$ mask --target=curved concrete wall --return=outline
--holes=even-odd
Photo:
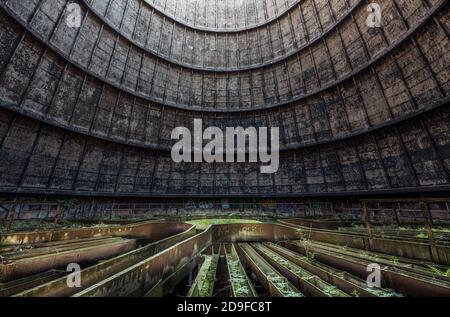
[[[190,1],[76,0],[82,9],[82,26],[78,29],[66,27],[67,0],[0,0],[0,104],[1,108],[0,187],[2,192],[140,196],[177,195],[311,195],[380,192],[402,192],[446,189],[449,184],[448,112],[450,68],[449,39],[449,3],[441,0],[379,0],[384,16],[382,28],[374,30],[366,27],[368,1],[324,0],[277,1],[273,0],[235,1],[193,0],[195,15],[181,8]],[[280,126],[280,171],[273,175],[259,174],[260,164],[175,164],[170,159],[171,130],[179,126],[192,127],[194,118],[203,118],[204,126]]]
[[[111,9],[118,1],[95,1],[91,4],[85,0],[79,2],[85,5],[87,10],[91,11],[100,18],[110,27],[115,30],[135,44],[142,47],[146,50],[178,64],[194,67],[201,70],[222,71],[242,70],[260,67],[291,55],[323,36],[325,32],[331,30],[338,24],[343,22],[364,1],[360,1],[351,7],[343,0],[339,0],[335,8],[325,2],[323,7],[317,10],[312,7],[314,1],[310,0],[305,1],[278,18],[254,28],[234,32],[200,31],[168,19],[166,15],[159,13],[141,1],[141,3],[130,1],[127,6],[121,6],[119,12]],[[301,5],[310,9],[301,9]],[[325,17],[321,22],[320,16]],[[340,13],[335,14],[335,9]]]
[[[398,125],[343,141],[295,151],[288,151],[281,154],[279,171],[275,174],[260,174],[260,164],[250,163],[231,164],[223,163],[190,163],[176,164],[172,162],[169,152],[147,150],[105,141],[56,128],[10,112],[1,112],[0,190],[11,193],[33,193],[130,196],[203,195],[262,195],[266,196],[315,195],[379,192],[384,193],[448,189],[450,162],[450,111],[446,107],[418,118],[412,119]]]
[[[167,17],[171,18],[184,25],[198,29],[203,29],[218,32],[232,32],[238,30],[251,28],[262,25],[284,14],[292,8],[298,6],[299,0],[250,0],[246,1],[240,0],[228,0],[222,1],[208,0],[144,0],[154,9],[163,13]]]
[[[151,54],[146,50],[127,40],[120,32],[105,25],[90,10],[84,11],[83,24],[80,29],[69,28],[64,22],[67,14],[63,0],[58,11],[51,0],[43,0],[33,7],[23,2],[11,2],[3,0],[1,5],[46,47],[69,61],[71,65],[119,89],[143,98],[172,107],[207,111],[224,112],[271,108],[300,100],[334,86],[338,83],[353,78],[361,73],[376,75],[377,81],[383,82],[388,73],[394,73],[402,81],[401,58],[397,58],[394,49],[402,45],[414,45],[410,57],[430,66],[440,85],[448,85],[445,67],[431,63],[431,56],[427,56],[428,45],[433,45],[433,53],[448,61],[445,48],[448,38],[445,22],[448,17],[448,9],[443,7],[446,1],[441,0],[430,8],[417,7],[407,19],[400,10],[390,12],[393,19],[388,20],[386,27],[375,32],[365,25],[367,15],[366,6],[359,6],[357,12],[349,15],[344,25],[338,26],[316,41],[301,48],[298,53],[258,68],[249,70],[218,71],[218,66],[211,70],[199,69],[180,65]],[[417,41],[421,36],[429,40],[426,31],[437,36],[435,43]],[[161,43],[168,44],[170,40],[159,40],[151,45],[159,48]],[[44,10],[50,10],[56,19],[49,19]],[[203,52],[195,52],[192,56],[203,57]],[[443,15],[435,15],[440,8]],[[227,45],[231,50],[236,51],[235,47]],[[398,0],[382,0],[388,2],[394,2]]]

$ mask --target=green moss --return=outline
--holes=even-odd
[[[442,271],[437,268],[436,267],[432,265],[428,265],[429,268],[433,273],[447,277],[450,277],[450,269],[449,267],[446,271]]]
[[[393,256],[392,257],[391,255],[390,260],[393,265],[398,265],[399,263],[399,259],[397,257]]]
[[[241,223],[262,223],[259,221],[247,219],[226,218],[219,218],[217,219],[203,219],[188,221],[187,223],[194,225],[196,225],[197,229],[203,230],[207,228],[210,225],[228,224]]]
[[[377,296],[378,297],[399,297],[400,295],[394,291],[390,289],[384,288],[366,288],[367,291]]]
[[[187,296],[190,297],[211,297],[213,291],[216,273],[218,259],[218,255],[213,255],[211,256],[204,256],[205,259],[191,288]]]
[[[349,294],[354,297],[359,297],[360,295],[360,293],[356,290],[352,290],[354,291]]]

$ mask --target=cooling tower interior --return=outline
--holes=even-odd
[[[0,0],[0,297],[134,297],[205,298],[342,297],[450,297],[450,2],[441,0]]]

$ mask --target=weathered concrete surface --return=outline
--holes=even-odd
[[[102,195],[122,194],[126,195],[159,194],[211,195],[220,194],[241,195],[274,194],[316,194],[386,190],[408,190],[416,187],[428,190],[433,186],[449,185],[448,174],[450,162],[446,157],[450,145],[448,120],[450,112],[447,108],[432,113],[424,119],[430,133],[421,125],[421,120],[413,120],[401,125],[399,129],[391,128],[332,145],[324,145],[309,149],[281,153],[279,170],[275,175],[259,174],[259,163],[233,164],[218,163],[214,164],[197,163],[178,165],[171,162],[170,153],[155,152],[116,144],[67,132],[21,117],[15,119],[11,113],[3,112],[0,118],[0,130],[5,138],[0,153],[1,190],[6,192],[18,189],[22,192],[93,194]]]
[[[266,67],[250,70],[236,69],[246,55],[239,53],[240,45],[228,43],[217,49],[218,54],[234,55],[235,63],[228,55],[225,59],[231,66],[230,72],[219,72],[221,65],[214,65],[207,69],[192,70],[192,66],[171,65],[175,60],[165,61],[147,51],[134,41],[130,42],[122,35],[117,36],[117,31],[109,27],[93,13],[88,14],[81,30],[68,27],[64,22],[67,17],[63,0],[49,9],[47,0],[41,9],[36,2],[31,8],[7,2],[3,6],[40,39],[44,44],[50,43],[52,48],[79,68],[128,92],[146,97],[155,102],[161,102],[187,109],[218,111],[238,111],[271,107],[304,98],[320,90],[327,90],[327,95],[308,98],[307,103],[314,118],[322,107],[317,104],[325,103],[332,107],[348,98],[358,98],[364,103],[373,124],[389,118],[389,110],[395,115],[407,111],[413,111],[415,106],[411,98],[416,98],[418,104],[424,104],[428,100],[434,100],[448,89],[448,71],[445,65],[430,61],[436,58],[443,58],[447,62],[447,53],[445,49],[448,39],[442,26],[448,13],[448,8],[441,8],[443,14],[431,19],[445,2],[441,0],[432,8],[425,8],[423,2],[418,0],[409,5],[401,6],[405,12],[398,11],[393,0],[380,1],[386,15],[392,14],[392,19],[384,21],[383,27],[375,32],[365,24],[367,16],[366,6],[361,5],[353,15],[347,15],[344,23],[313,43],[308,40],[296,46],[301,48],[299,54],[285,53],[289,48],[278,50],[282,56],[266,51],[294,41],[276,39],[275,35],[258,36],[271,44],[251,46],[266,55]],[[192,57],[210,56],[213,61],[222,60],[201,46],[205,39],[198,35],[192,37],[193,44],[186,43],[183,47],[191,47],[202,51],[193,53]],[[150,31],[148,44],[154,49],[170,48],[179,51],[180,47],[171,43],[169,39],[164,40]],[[343,84],[337,92],[336,83],[362,70],[363,74],[356,76],[358,84],[352,81],[348,82],[353,93]],[[79,73],[77,78],[72,78],[73,94],[77,94],[84,76]],[[303,29],[303,36],[316,38],[326,33],[310,34]],[[132,100],[123,95],[125,107],[131,107]],[[28,61],[28,65],[38,67],[38,53],[36,59]],[[88,83],[86,88],[99,89],[99,85]],[[47,10],[55,16],[55,20],[47,19]],[[365,116],[360,105],[358,116]],[[45,54],[46,58],[53,60],[53,54]],[[60,68],[55,74],[57,79],[62,73]],[[227,40],[234,40],[236,36],[227,35]],[[169,56],[177,56],[172,52],[165,52]],[[83,16],[91,10],[83,9]],[[158,30],[169,31],[159,25]],[[288,115],[296,115],[292,108]],[[64,111],[65,105],[61,105],[59,111]],[[200,65],[209,64],[201,59]],[[315,18],[313,13],[310,18],[312,23]],[[261,33],[271,28],[263,27]],[[28,23],[24,22],[27,18],[32,20]],[[281,26],[275,22],[275,29]],[[19,44],[19,50],[25,49]],[[354,124],[363,125],[363,121]],[[274,113],[275,118],[280,114]]]
[[[259,24],[263,24],[272,19],[284,14],[286,10],[298,4],[299,0],[278,1],[270,2],[259,0],[220,2],[213,0],[202,0],[198,1],[190,0],[170,0],[163,2],[155,0],[148,0],[147,3],[168,17],[172,18],[190,27],[199,29],[206,28],[215,31],[225,30],[228,31],[233,31],[240,28],[247,28],[254,27]],[[332,0],[333,5],[342,2],[339,0]],[[101,1],[91,1],[99,6]],[[135,6],[140,1],[134,1],[133,5]],[[115,5],[120,7],[121,0]]]
[[[127,195],[131,197],[153,195],[279,195],[318,195],[331,193],[402,192],[433,190],[450,184],[448,151],[449,53],[448,25],[449,7],[445,0],[436,0],[428,7],[424,1],[379,0],[384,16],[382,28],[374,30],[366,26],[367,10],[359,1],[326,1],[304,0],[270,23],[270,16],[277,16],[281,7],[258,20],[265,25],[247,31],[225,32],[225,44],[221,33],[200,31],[163,17],[164,13],[156,13],[150,22],[151,9],[146,3],[139,7],[139,1],[90,1],[94,11],[82,4],[83,26],[78,29],[67,26],[66,0],[20,1],[2,0],[0,16],[0,105],[12,112],[0,110],[0,192],[82,195]],[[274,176],[258,174],[258,164],[173,164],[169,154],[171,129],[181,125],[191,127],[194,118],[201,115],[208,126],[280,126],[282,155],[280,171]],[[260,56],[251,61],[252,48],[257,48]],[[256,44],[247,38],[257,31]],[[178,15],[170,5],[167,15]],[[235,15],[235,24],[243,17]],[[252,65],[253,69],[235,69]]]

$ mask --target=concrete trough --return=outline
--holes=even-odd
[[[231,293],[233,297],[258,297],[258,295],[254,288],[245,271],[241,263],[234,244],[230,245],[230,251],[226,251],[226,260],[228,268],[230,284],[231,284]]]
[[[259,281],[270,295],[273,297],[303,297],[304,295],[295,287],[281,274],[277,271],[247,243],[240,243],[238,246],[238,250],[247,266],[251,268],[252,272],[256,275]]]
[[[450,284],[446,281],[434,279],[429,277],[402,270],[398,268],[381,267],[382,286],[387,287],[406,295],[418,297],[450,297]],[[311,246],[305,248],[304,242],[297,241],[295,242],[283,242],[281,245],[293,251],[298,252],[303,255],[314,254],[314,259],[320,262],[345,271],[362,279],[366,279],[368,275],[367,269],[371,261],[365,261],[361,259],[357,259],[334,252],[322,250]]]
[[[205,255],[204,260],[195,280],[194,281],[186,297],[212,297],[213,295],[214,288],[217,269],[219,257],[216,253],[212,255]]]
[[[165,279],[176,271],[182,266],[190,261],[208,247],[215,243],[231,242],[236,241],[273,241],[298,239],[299,235],[296,229],[282,225],[274,224],[252,224],[234,224],[214,225],[210,226],[202,232],[190,238],[171,246],[163,251],[128,268],[73,296],[143,296],[162,279]]]
[[[250,244],[265,260],[285,277],[304,294],[307,296],[320,297],[348,297],[348,295],[337,287],[322,280],[317,276],[297,265],[295,263],[273,251],[260,243]]]
[[[62,250],[55,249],[48,253],[35,256],[18,258],[0,264],[0,281],[8,281],[48,270],[54,268],[60,268],[72,263],[80,263],[105,259],[127,252],[135,248],[136,244],[136,240],[132,239],[127,239],[117,238],[115,239],[108,239],[105,242],[99,241],[96,245],[82,246],[78,249],[74,247],[68,249]]]
[[[77,289],[69,288],[66,282],[66,278],[61,278],[25,291],[16,295],[18,296],[33,297],[62,297],[71,296],[78,292],[85,289],[110,277],[115,274],[120,272],[131,266],[144,260],[179,242],[187,239],[195,234],[195,227],[187,225],[187,230],[159,241],[149,244],[145,246],[102,262],[87,268],[81,271],[82,281],[82,287]]]
[[[264,243],[265,246],[301,267],[318,276],[323,280],[336,286],[348,294],[359,297],[376,297],[382,295],[382,291],[373,292],[367,288],[367,282],[352,275],[344,271],[338,270],[334,268],[307,257],[294,252],[273,243]]]
[[[126,237],[145,239],[156,241],[181,232],[188,229],[189,225],[182,223],[157,223],[150,221],[118,226],[92,227],[71,229],[53,230],[26,232],[19,232],[7,234],[0,234],[0,245],[16,245],[36,243],[56,241],[63,241],[87,238],[107,236]]]
[[[433,247],[438,255],[438,264],[450,265],[450,245],[441,243],[437,243],[432,247],[429,242],[422,239],[409,239],[405,237],[391,238],[386,238],[379,236],[373,236],[370,239],[367,234],[345,233],[331,230],[315,229],[303,227],[296,225],[289,225],[290,227],[298,229],[303,239],[332,243],[337,245],[344,246],[387,254],[394,256],[403,257],[425,261],[436,262],[436,259],[433,258]]]

